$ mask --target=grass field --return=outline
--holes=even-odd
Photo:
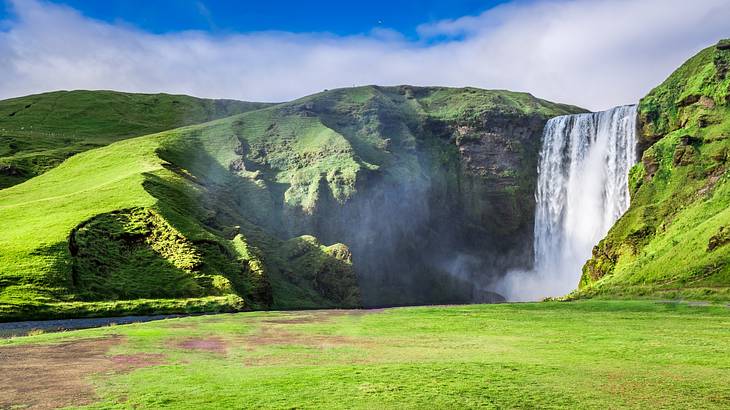
[[[730,400],[730,310],[729,306],[643,301],[592,301],[407,308],[361,311],[256,312],[195,317],[63,333],[37,335],[0,341],[0,387],[0,408],[29,405],[41,408],[57,406],[86,406],[93,408],[577,408],[729,408]]]

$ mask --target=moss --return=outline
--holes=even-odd
[[[716,46],[704,50],[683,65],[641,101],[639,107],[641,135],[644,151],[641,164],[633,168],[629,176],[632,201],[631,206],[594,250],[592,258],[584,267],[580,295],[640,295],[644,296],[674,294],[723,298],[730,283],[730,253],[725,246],[725,228],[730,222],[730,186],[727,173],[727,153],[730,146],[725,132],[730,126],[730,109],[726,97],[730,84],[724,65],[730,55],[730,49]]]
[[[80,298],[84,300],[189,297],[203,296],[207,292],[196,279],[195,272],[200,269],[202,261],[201,255],[192,243],[152,210],[136,208],[99,215],[83,223],[70,233],[69,248],[73,259],[72,274],[74,286]]]
[[[243,299],[236,295],[229,294],[224,296],[213,296],[198,298],[176,299],[142,299],[113,301],[34,303],[30,301],[20,304],[14,304],[0,303],[0,321],[53,319],[63,319],[83,317],[102,317],[117,316],[174,314],[185,313],[189,314],[235,312],[248,309]]]
[[[635,164],[630,170],[629,173],[629,181],[628,185],[631,198],[635,195],[637,191],[646,177],[646,169],[642,162]]]
[[[315,290],[329,300],[342,307],[355,307],[361,305],[360,294],[352,264],[352,254],[344,244],[336,244],[329,246],[321,245],[314,236],[306,235],[291,239],[284,243],[279,252],[282,259],[288,262],[290,269],[286,273],[293,281]]]
[[[244,274],[247,280],[247,287],[245,294],[262,307],[267,307],[272,305],[272,293],[269,275],[267,271],[262,252],[257,248],[249,244],[243,235],[239,234],[233,240],[233,246],[238,255],[239,261],[244,267]]]

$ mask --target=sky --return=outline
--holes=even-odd
[[[123,1],[41,0],[0,0],[0,99],[59,89],[110,89],[134,92],[163,92],[257,101],[285,101],[327,89],[368,84],[466,86],[530,92],[538,97],[597,110],[634,103],[696,52],[730,35],[730,0],[533,0],[371,1],[367,2],[321,1],[236,2],[192,0]]]
[[[148,32],[160,34],[188,30],[199,30],[223,34],[262,31],[280,31],[297,33],[326,32],[341,35],[366,33],[377,27],[386,27],[395,30],[412,39],[417,38],[416,27],[421,24],[477,14],[508,0],[439,0],[374,0],[357,2],[337,0],[317,1],[278,1],[162,0],[107,0],[101,1],[79,0],[57,0],[53,3],[66,5],[77,10],[87,17],[110,23],[126,23]],[[10,15],[10,7],[5,7],[5,16]]]

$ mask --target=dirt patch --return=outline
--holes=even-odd
[[[212,352],[224,355],[227,353],[228,347],[227,343],[222,338],[214,337],[210,337],[208,338],[189,338],[177,343],[177,347],[189,350],[199,350]]]
[[[261,321],[262,323],[277,324],[298,324],[313,323],[318,321],[311,317],[306,317],[302,317],[290,318],[286,318],[266,319]]]
[[[334,335],[312,334],[292,331],[293,328],[285,325],[298,324],[323,323],[340,316],[357,316],[382,312],[381,308],[371,310],[331,310],[309,311],[305,313],[293,313],[283,317],[266,318],[260,321],[260,326],[257,332],[239,339],[250,351],[260,346],[273,345],[298,345],[321,348],[346,345],[359,345],[368,344],[364,340],[350,337]]]
[[[262,323],[283,324],[294,324],[317,323],[321,323],[329,321],[333,318],[344,316],[360,316],[375,313],[383,312],[386,309],[358,309],[344,310],[333,309],[329,310],[314,310],[289,313],[283,316],[265,318],[261,320]]]
[[[374,343],[367,339],[335,335],[311,334],[287,331],[285,326],[264,324],[256,333],[244,337],[236,341],[245,347],[247,351],[254,352],[260,348],[275,345],[282,345],[301,346],[314,349],[327,349],[339,347],[369,347]],[[305,365],[310,364],[317,365],[321,358],[318,354],[308,353],[294,353],[283,357],[276,354],[267,354],[263,351],[264,355],[259,357],[256,353],[250,357],[246,357],[243,362],[245,366],[265,366],[296,363]]]
[[[160,365],[165,362],[165,356],[162,354],[151,354],[139,353],[141,354],[119,355],[109,357],[114,365],[113,370],[122,371],[136,368]]]
[[[199,328],[197,323],[173,323],[167,325],[166,324],[167,328],[174,329],[195,329]]]
[[[325,348],[346,345],[354,345],[363,341],[343,336],[314,334],[310,334],[290,332],[280,328],[274,327],[264,326],[256,333],[242,338],[243,344],[250,350],[263,346],[272,345],[300,345],[310,347]]]
[[[395,309],[393,308],[370,308],[366,309],[361,309],[348,311],[348,314],[357,316],[361,316],[365,315],[372,314],[382,313],[390,309]]]
[[[0,396],[0,408],[16,407],[38,409],[50,409],[69,406],[79,406],[93,403],[97,399],[93,387],[87,379],[93,374],[112,371],[120,372],[162,363],[164,356],[149,354],[108,356],[107,352],[113,346],[123,343],[124,339],[118,336],[102,338],[81,340],[57,344],[0,347],[0,384],[3,392]]]
[[[321,323],[327,322],[336,317],[348,315],[361,315],[376,311],[364,310],[312,310],[307,311],[279,313],[275,315],[264,314],[247,320],[253,320],[258,326],[258,330],[253,334],[229,340],[217,337],[192,337],[181,340],[171,340],[168,345],[173,348],[211,352],[226,356],[230,347],[237,346],[242,346],[247,350],[254,350],[258,347],[269,345],[300,345],[309,347],[324,348],[336,346],[362,344],[361,340],[339,336],[309,334],[291,331],[290,325]],[[212,323],[215,318],[207,321]]]

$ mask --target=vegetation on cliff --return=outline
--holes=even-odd
[[[671,75],[665,82],[650,92],[639,104],[642,159],[631,171],[630,180],[632,199],[630,208],[593,250],[593,256],[584,267],[580,290],[576,295],[679,297],[702,299],[730,299],[730,182],[727,172],[730,150],[730,41],[723,40],[692,58]]]
[[[135,312],[137,300],[149,313],[151,300],[160,312],[184,310],[355,306],[362,303],[362,295],[393,303],[409,288],[426,301],[469,301],[474,289],[433,260],[476,249],[486,266],[501,250],[519,246],[522,254],[530,250],[529,242],[519,240],[532,229],[534,171],[542,126],[550,116],[582,111],[574,107],[547,102],[523,93],[466,89],[370,86],[330,91],[201,124],[125,140],[74,155],[55,168],[21,184],[0,191],[0,218],[5,222],[0,240],[0,318],[19,318],[85,315]],[[96,118],[106,143],[122,135],[105,127],[120,120]],[[86,135],[96,135],[89,124]],[[363,281],[373,285],[363,291]]]

